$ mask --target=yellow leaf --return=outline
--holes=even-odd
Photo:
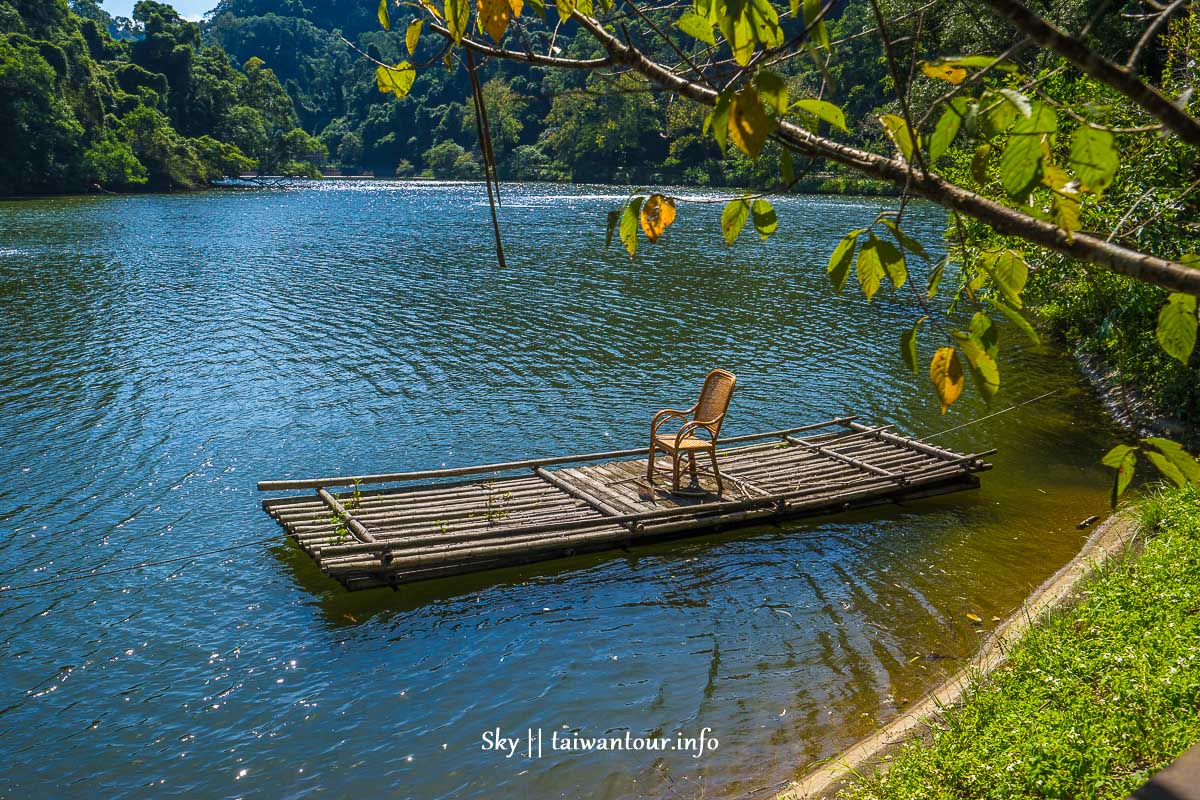
[[[653,244],[674,221],[676,216],[676,211],[674,199],[658,194],[652,194],[642,206],[640,214],[641,227],[652,244]]]
[[[960,67],[951,66],[946,64],[937,65],[926,63],[922,65],[922,70],[925,75],[931,78],[946,81],[952,84],[956,85],[962,82],[967,75],[967,71]]]
[[[941,347],[936,352],[930,365],[930,377],[941,403],[941,413],[945,414],[950,405],[958,399],[962,392],[964,384],[964,375],[956,350],[952,347]]]
[[[512,18],[515,19],[519,17],[523,9],[523,4],[524,0],[509,0],[509,4],[512,11]]]
[[[508,26],[512,14],[512,10],[509,0],[477,0],[477,5],[480,18],[485,31],[499,44]]]
[[[764,110],[758,92],[753,86],[748,85],[731,98],[728,122],[728,132],[730,140],[748,155],[756,159],[772,130],[774,123]]]
[[[470,14],[469,0],[445,0],[444,7],[446,26],[455,45],[461,45],[468,26]]]
[[[878,118],[888,134],[902,154],[906,161],[912,161],[914,152],[919,146],[919,137],[915,136],[905,120],[899,116],[885,113]]]
[[[442,14],[433,3],[432,0],[420,0],[421,6],[431,13],[436,19],[440,20],[444,19]]]
[[[377,86],[380,92],[385,93],[391,92],[400,98],[406,97],[412,86],[416,76],[415,68],[408,62],[401,62],[394,67],[379,66],[376,71]]]
[[[981,624],[983,620],[981,617],[973,613],[968,613],[966,616],[968,620],[973,621],[971,622]]]
[[[423,25],[423,20],[419,19],[414,19],[409,25],[406,31],[406,46],[410,55],[414,55]]]

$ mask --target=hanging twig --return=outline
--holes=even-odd
[[[464,48],[474,101],[477,132],[483,163],[494,233],[498,265],[504,269],[506,265],[497,212],[499,184],[495,174],[495,165],[494,154],[491,147],[490,129],[486,121],[485,103],[477,74],[472,49]]]

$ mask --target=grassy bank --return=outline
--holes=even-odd
[[[1122,798],[1200,738],[1200,538],[1200,490],[1194,488],[1167,493],[1146,501],[1139,511],[1151,533],[1142,552],[1114,559],[1082,587],[1080,602],[1034,627],[1015,645],[1005,666],[973,687],[961,706],[947,713],[931,742],[905,746],[882,777],[866,779],[838,795],[847,800],[911,800],[915,798]]]

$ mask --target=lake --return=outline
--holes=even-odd
[[[720,365],[739,375],[726,436],[800,425],[851,412],[909,434],[930,435],[989,413],[973,388],[942,418],[926,374],[910,375],[899,358],[899,332],[918,316],[907,293],[882,292],[869,307],[857,289],[835,296],[824,270],[830,251],[845,231],[869,224],[889,199],[792,196],[777,201],[781,232],[762,244],[751,228],[730,248],[720,237],[718,204],[687,201],[664,238],[631,261],[618,244],[604,252],[604,218],[629,192],[615,187],[504,186],[502,220],[509,267],[497,267],[483,184],[332,181],[273,188],[146,196],[61,198],[0,202],[0,447],[0,586],[0,742],[6,795],[67,797],[183,795],[274,798],[366,794],[419,798],[531,797],[678,798],[768,795],[804,765],[832,755],[890,718],[972,655],[985,631],[1080,549],[1079,520],[1107,510],[1108,471],[1098,463],[1116,434],[1069,357],[1002,325],[1002,408],[1057,388],[1054,396],[935,439],[961,452],[999,449],[979,491],[814,520],[768,526],[352,595],[321,575],[259,507],[258,479],[427,469],[642,445],[653,411],[691,402],[707,370]],[[551,735],[699,737],[706,728],[716,749],[663,752],[549,752]],[[943,212],[921,204],[906,211],[905,230],[939,251]],[[485,748],[485,732],[522,739],[516,756]],[[540,759],[523,751],[528,730],[548,742]],[[922,363],[937,344],[925,326]]]

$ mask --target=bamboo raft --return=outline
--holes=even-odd
[[[698,496],[671,494],[669,476],[646,480],[646,448],[416,472],[350,477],[259,482],[259,491],[313,490],[315,494],[268,498],[262,505],[324,572],[351,590],[379,587],[611,549],[662,538],[687,536],[739,525],[831,513],[870,505],[931,496],[979,487],[975,473],[992,468],[982,459],[996,451],[964,455],[887,431],[891,426],[867,427],[850,415],[816,424],[723,439],[718,461],[727,486],[719,498],[711,490],[711,476],[701,475]],[[364,484],[408,484],[364,491]]]

